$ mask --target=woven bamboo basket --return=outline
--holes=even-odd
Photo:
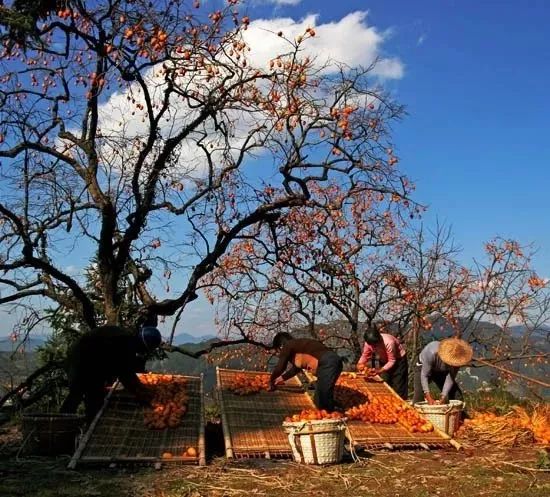
[[[42,455],[47,456],[67,454],[71,454],[75,451],[76,438],[80,433],[85,421],[83,416],[72,414],[48,413],[26,413],[22,415],[22,431],[24,443],[24,453],[31,455]]]
[[[340,419],[336,420],[323,420],[292,422],[283,422],[283,430],[288,434],[288,438],[293,454],[294,460],[299,463],[323,465],[324,464],[334,464],[340,462],[343,456],[346,426],[345,419]]]
[[[464,408],[464,402],[457,400],[450,400],[448,404],[438,404],[430,405],[426,402],[419,402],[413,405],[421,414],[440,430],[452,437],[454,433],[459,427],[462,412]]]

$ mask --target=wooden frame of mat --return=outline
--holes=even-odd
[[[176,428],[167,428],[163,430],[150,430],[143,425],[143,409],[131,395],[118,388],[118,384],[113,385],[104,402],[102,407],[90,425],[67,467],[72,469],[81,464],[154,464],[177,463],[206,465],[205,444],[205,427],[203,375],[198,376],[184,376],[187,380],[189,400],[188,410],[183,419],[182,425]],[[180,456],[187,447],[196,447],[197,453],[196,457]],[[163,458],[162,454],[168,452],[174,454],[169,458]]]
[[[458,449],[461,445],[444,432],[434,426],[434,431],[427,433],[412,433],[399,423],[392,425],[383,425],[367,423],[355,420],[347,422],[355,446],[361,448],[372,450],[381,449],[420,448],[424,449],[448,447],[450,445]],[[398,394],[385,382],[378,378],[367,378],[363,375],[358,373],[343,373],[357,390],[374,396],[379,395],[390,395],[404,402]]]
[[[309,395],[305,393],[302,385],[297,376],[288,380],[285,386],[278,388],[273,392],[262,392],[245,396],[240,396],[233,393],[227,388],[233,376],[243,374],[255,376],[260,375],[270,375],[264,371],[247,371],[216,368],[217,394],[220,406],[226,454],[226,458],[292,458],[292,450],[288,441],[288,436],[281,427],[285,417],[305,409],[311,409],[315,407]]]

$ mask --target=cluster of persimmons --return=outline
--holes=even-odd
[[[175,454],[171,452],[163,452],[162,455],[162,459],[171,459],[175,457],[193,458],[197,457],[197,450],[193,447],[187,447],[189,448],[185,449],[181,455]]]
[[[337,420],[343,418],[343,414],[336,411],[332,412],[329,412],[323,409],[322,410],[316,409],[311,409],[309,410],[302,410],[299,414],[295,414],[291,416],[285,417],[285,422],[298,422],[309,421],[332,420]]]
[[[151,402],[151,408],[146,409],[144,413],[144,422],[145,426],[151,429],[156,429],[175,428],[181,425],[183,417],[187,411],[187,406],[189,398],[186,387],[186,379],[181,376],[162,374],[157,374],[147,373],[140,376],[140,381],[153,391],[153,399]]]
[[[374,395],[356,388],[354,381],[358,375],[352,374],[340,376],[335,388],[335,400],[346,409],[345,413],[347,418],[353,420],[359,420],[367,423],[388,424],[394,424],[399,423],[404,426],[411,432],[418,432],[425,433],[433,431],[433,425],[423,417],[412,407],[395,395],[388,393]]]
[[[425,433],[433,431],[433,425],[419,414],[414,408],[410,406],[394,395],[388,394],[372,396],[368,394],[368,402],[352,407],[346,410],[346,416],[350,419],[354,419],[369,423],[388,424],[394,424],[399,423],[404,426],[411,432],[416,432]]]
[[[268,390],[270,386],[270,381],[269,376],[265,375],[236,374],[232,379],[228,386],[229,390],[238,395],[248,395]]]

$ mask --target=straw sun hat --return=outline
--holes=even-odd
[[[466,365],[472,360],[473,354],[473,349],[466,341],[456,338],[449,338],[441,341],[440,344],[438,353],[441,360],[446,364],[456,367],[460,367]]]

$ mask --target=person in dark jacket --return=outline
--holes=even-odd
[[[293,338],[289,333],[281,332],[275,335],[272,348],[280,350],[278,362],[271,375],[270,382],[272,390],[285,381],[293,377],[301,371],[306,370],[317,376],[317,381],[314,399],[315,404],[318,409],[324,409],[330,412],[335,411],[334,388],[343,368],[342,359],[333,351],[317,340],[302,338]]]
[[[147,403],[151,400],[151,395],[145,386],[139,381],[136,372],[143,372],[145,364],[145,355],[159,347],[161,343],[161,334],[157,328],[150,326],[144,326],[135,334],[116,326],[101,326],[82,336],[69,352],[67,360],[67,372],[69,379],[69,394],[61,406],[60,413],[75,413],[80,403],[84,400],[86,419],[91,422],[103,404],[106,393],[106,387],[118,379],[126,389],[134,395],[140,402]]]

